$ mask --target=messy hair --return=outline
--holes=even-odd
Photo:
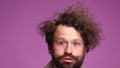
[[[71,6],[70,6],[61,13],[59,13],[57,18],[48,20],[43,22],[42,23],[38,25],[38,28],[41,34],[42,33],[44,36],[45,34],[45,39],[48,45],[48,48],[51,49],[53,45],[54,39],[54,35],[56,30],[59,25],[63,25],[75,28],[81,35],[84,41],[85,47],[87,47],[87,52],[88,52],[93,49],[100,44],[101,36],[100,38],[101,28],[98,26],[100,25],[99,22],[95,21],[93,17],[93,15],[89,14],[86,8],[82,5],[73,5]]]

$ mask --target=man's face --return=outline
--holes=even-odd
[[[85,54],[86,53],[84,44],[83,39],[80,33],[73,28],[74,27],[70,27],[63,25],[59,25],[56,30],[54,38],[55,39],[53,45],[53,49],[51,55],[52,53],[52,59],[54,63],[57,68],[79,68],[81,65],[83,61]]]

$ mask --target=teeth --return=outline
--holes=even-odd
[[[66,58],[66,60],[73,60],[70,58]]]
[[[72,58],[65,57],[67,58],[64,59],[68,60],[72,60]]]

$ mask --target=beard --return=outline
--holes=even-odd
[[[55,65],[57,68],[80,68],[82,65],[84,59],[84,55],[81,59],[78,59],[78,58],[74,56],[69,54],[65,54],[65,55],[57,57],[56,59],[56,57],[52,55],[52,61]],[[73,60],[77,61],[74,63],[64,62],[60,62],[61,59],[65,57],[68,56],[72,58],[73,58]]]

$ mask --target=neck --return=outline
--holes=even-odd
[[[54,62],[52,60],[51,62],[51,67],[53,68],[57,68]],[[82,65],[78,68],[84,68]]]

